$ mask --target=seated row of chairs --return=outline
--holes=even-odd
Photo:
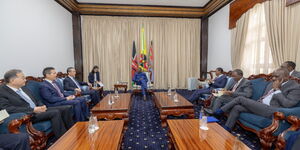
[[[300,102],[297,105],[291,108],[277,108],[278,112],[274,113],[273,119],[267,118],[253,114],[249,113],[241,113],[238,120],[238,124],[243,128],[248,131],[255,133],[260,139],[261,144],[263,149],[269,149],[277,140],[277,144],[276,146],[280,149],[284,149],[286,144],[286,140],[292,135],[298,133],[300,131],[296,131],[300,128]],[[267,87],[270,83],[272,78],[272,74],[260,74],[258,75],[252,75],[247,78],[252,84],[252,96],[249,98],[257,101],[261,97],[262,97]],[[214,97],[212,94],[203,94],[200,98],[204,107],[209,107],[211,104]],[[224,75],[228,75],[227,77],[228,79],[226,85],[231,84],[230,76],[231,72],[224,72]],[[297,81],[300,85],[300,79],[295,77],[290,76],[290,79]],[[212,77],[212,74],[216,71],[211,71],[211,72],[206,73]],[[199,79],[202,81],[205,79]]]

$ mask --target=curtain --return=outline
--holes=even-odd
[[[148,53],[149,51],[150,41],[153,41],[154,61],[154,88],[164,89],[169,85],[173,88],[187,88],[187,77],[198,77],[200,73],[200,19],[159,18],[131,17],[94,16],[82,16],[83,61],[84,75],[84,79],[87,79],[88,71],[89,73],[94,65],[98,65],[100,69],[100,73],[101,79],[105,86],[105,89],[112,89],[114,84],[118,81],[124,81],[131,85],[131,61],[133,40],[134,42],[135,40],[138,54],[140,53],[140,30],[144,26]]]
[[[241,67],[242,57],[244,53],[244,48],[246,40],[246,34],[244,33],[247,33],[249,21],[249,13],[244,13],[237,22],[235,28],[231,30],[231,54],[232,64],[233,68],[239,68]]]
[[[264,3],[266,16],[266,23],[269,40],[271,50],[275,65],[278,66],[285,61],[289,60],[297,62],[296,64],[300,64],[300,30],[299,26],[300,24],[300,2],[293,5],[286,7],[285,0],[271,0],[273,1],[268,1]],[[300,66],[298,65],[296,69],[300,69]]]
[[[264,9],[264,4],[258,4],[253,8],[251,9],[242,16],[237,22],[236,28],[232,30],[232,63],[234,68],[239,68],[243,70],[245,78],[253,74],[265,73],[269,73],[274,70],[274,66],[270,48],[266,29],[266,25]]]

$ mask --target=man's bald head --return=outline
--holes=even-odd
[[[273,81],[277,80],[281,80],[286,81],[289,79],[289,72],[287,68],[278,68],[280,69],[276,69],[273,73]]]

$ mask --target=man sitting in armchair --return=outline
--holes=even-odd
[[[47,67],[43,70],[43,74],[45,78],[45,79],[41,86],[40,91],[42,98],[46,100],[45,101],[46,105],[50,107],[57,106],[67,105],[71,105],[73,106],[73,110],[75,121],[86,121],[89,115],[89,110],[86,101],[83,97],[76,97],[73,95],[68,95],[68,93],[64,92],[61,86],[55,81],[56,79],[57,74],[54,67]]]
[[[0,87],[0,109],[6,109],[9,114],[18,113],[22,113],[33,114],[32,119],[33,123],[48,120],[50,120],[54,134],[57,139],[64,134],[67,130],[69,128],[74,124],[72,119],[73,115],[71,106],[46,107],[41,101],[34,97],[31,91],[25,87],[24,88],[26,80],[24,75],[22,71],[17,69],[13,69],[8,71],[4,74],[4,79],[6,84]]]
[[[219,88],[224,88],[226,84],[227,80],[227,77],[226,76],[221,73],[223,73],[223,69],[219,67],[219,68],[216,69],[215,73],[217,77],[213,80],[210,80],[208,81],[209,87],[201,89],[196,90],[189,98],[188,100],[193,103],[195,101],[199,100],[199,97],[203,94],[210,94],[212,93],[214,89]]]
[[[82,95],[90,95],[91,97],[91,99],[92,105],[96,105],[99,102],[100,98],[99,91],[97,90],[92,90],[94,89],[88,90],[83,90],[82,87],[84,85],[88,85],[86,86],[92,87],[92,84],[90,83],[82,82],[78,81],[75,79],[76,73],[76,71],[74,67],[70,67],[66,69],[68,70],[67,71],[68,77],[65,78],[63,82],[64,86],[64,90],[69,91],[75,91],[81,94]]]
[[[289,108],[294,106],[298,104],[300,100],[300,85],[295,81],[289,79],[289,72],[286,68],[281,68],[274,71],[272,79],[273,81],[266,89],[264,95],[257,101],[244,97],[240,96],[234,99],[230,102],[219,109],[216,110],[215,114],[218,115],[222,114],[224,112],[228,112],[229,114],[225,127],[227,130],[231,130],[235,124],[236,121],[239,117],[240,113],[244,112],[248,112],[257,115],[262,116],[267,118],[271,118],[274,112],[276,112],[277,108]]]
[[[148,79],[146,75],[142,70],[140,67],[137,72],[135,74],[133,80],[136,84],[141,86],[142,91],[143,99],[146,100],[146,96],[147,86]]]

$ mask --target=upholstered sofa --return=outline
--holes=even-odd
[[[31,115],[28,115],[24,113],[16,113],[14,114],[10,114],[10,116],[4,120],[4,122],[0,124],[0,134],[15,133],[13,134],[20,133],[28,133],[30,136],[30,146],[32,150],[39,149],[44,149],[46,146],[47,141],[50,136],[53,135],[50,121],[45,121],[32,124],[31,119]]]

